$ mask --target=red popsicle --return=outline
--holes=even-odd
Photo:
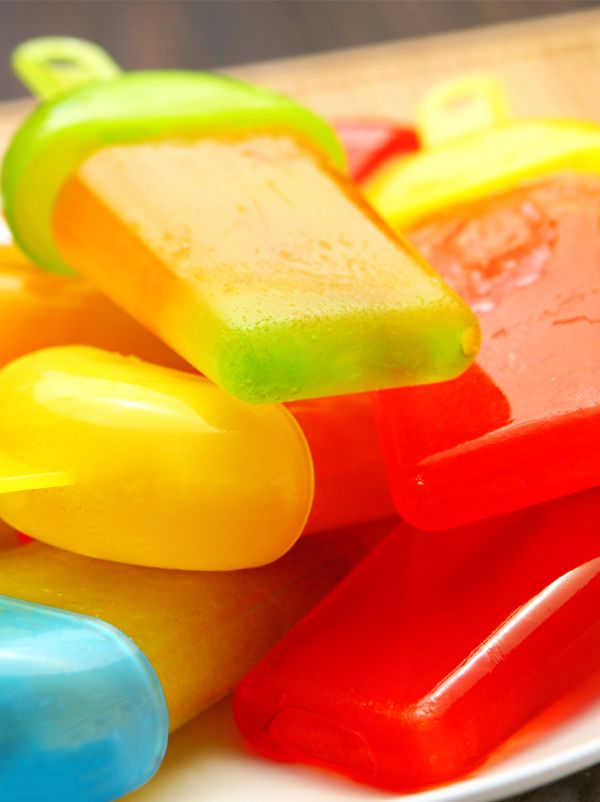
[[[411,153],[419,148],[418,136],[415,130],[406,126],[400,126],[388,120],[366,120],[340,119],[334,122],[334,126],[344,147],[348,161],[349,173],[355,181],[360,182],[366,178],[387,159]]]
[[[480,765],[494,749],[539,712],[600,670],[600,543],[599,538],[600,488],[436,536],[401,524],[356,570],[278,644],[239,686],[233,707],[239,728],[254,747],[272,759],[315,764],[347,774],[356,780],[395,790],[411,791],[452,780]]]
[[[380,392],[378,403],[392,490],[398,509],[409,522],[427,529],[443,529],[513,510],[600,484],[600,178],[565,173],[489,199],[468,204],[426,220],[409,232],[410,239],[448,282],[478,311],[484,336],[478,362],[459,379],[438,385]]]
[[[350,395],[291,402],[286,405],[298,421],[308,441],[315,469],[315,493],[313,506],[303,534],[311,534],[397,515],[390,493],[383,457],[376,426],[370,392]]]

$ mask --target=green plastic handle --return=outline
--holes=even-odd
[[[48,37],[26,41],[19,46],[13,52],[11,61],[14,72],[33,95],[43,100],[52,100],[83,85],[99,81],[112,79],[121,73],[119,66],[102,48],[92,42],[61,37]]]

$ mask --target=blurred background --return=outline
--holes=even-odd
[[[44,35],[70,35],[93,39],[110,50],[125,68],[149,68],[176,67],[206,69],[399,39],[596,7],[600,7],[600,0],[0,0],[0,100],[23,96],[25,92],[11,74],[9,56],[14,46],[25,38]]]

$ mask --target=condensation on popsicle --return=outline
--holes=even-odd
[[[598,542],[600,488],[435,536],[401,524],[355,571],[282,640],[239,686],[233,706],[239,727],[252,745],[265,755],[279,760],[308,762],[333,769],[362,782],[400,791],[412,791],[456,779],[482,763],[493,750],[544,708],[597,673],[600,667],[600,546]]]
[[[94,557],[160,567],[212,570],[243,568],[270,562],[289,549],[301,532],[309,512],[313,493],[312,461],[305,438],[291,415],[280,405],[250,406],[233,398],[204,379],[88,347],[68,346],[41,351],[22,357],[0,370],[0,516],[18,529],[37,539]]]
[[[365,204],[356,188],[335,169],[341,164],[340,147],[326,123],[289,100],[231,80],[198,74],[166,73],[119,75],[115,75],[44,104],[20,129],[7,154],[3,175],[8,217],[19,243],[41,264],[59,269],[72,265],[215,382],[236,396],[250,401],[289,400],[448,379],[464,371],[475,356],[479,341],[478,322],[467,307],[404,242],[399,241]],[[52,59],[45,43],[32,42],[17,52],[17,67],[31,84],[31,63],[52,73]],[[83,43],[72,59],[87,58]]]
[[[401,166],[372,189],[374,199],[389,204],[388,213],[408,222],[415,214],[402,195],[392,195],[391,187],[404,192],[418,173],[428,206],[426,215],[408,231],[410,238],[455,289],[470,302],[479,314],[485,337],[477,364],[456,380],[429,387],[407,388],[380,393],[378,403],[393,495],[401,514],[413,523],[428,529],[444,529],[598,485],[600,476],[600,127],[590,123],[529,122],[496,125],[414,158],[411,169],[404,175]],[[512,149],[524,130],[529,138],[530,151],[523,146],[516,168]],[[532,180],[535,175],[554,170],[555,164],[578,173],[560,173]],[[482,162],[476,173],[466,157],[470,148]],[[478,144],[492,139],[496,146],[493,158],[484,146],[482,158]],[[489,194],[503,186],[513,187],[511,191]],[[535,136],[544,147],[534,149]]]

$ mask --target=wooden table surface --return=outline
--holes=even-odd
[[[600,120],[600,11],[592,10],[520,23],[488,27],[469,31],[307,57],[233,68],[227,72],[293,95],[326,116],[383,114],[402,120],[410,119],[415,104],[426,89],[439,80],[453,74],[471,71],[491,71],[505,83],[517,114],[525,116],[577,116]]]
[[[600,11],[592,10],[562,16],[376,46],[238,67],[227,70],[231,74],[261,83],[294,96],[328,117],[382,115],[406,121],[410,119],[416,102],[425,90],[440,79],[459,73],[482,70],[491,72],[502,80],[508,89],[516,114],[524,116],[572,116],[600,120]],[[600,798],[600,769],[593,769],[519,798],[523,802],[597,802]],[[0,105],[0,150],[31,103],[26,101]]]

